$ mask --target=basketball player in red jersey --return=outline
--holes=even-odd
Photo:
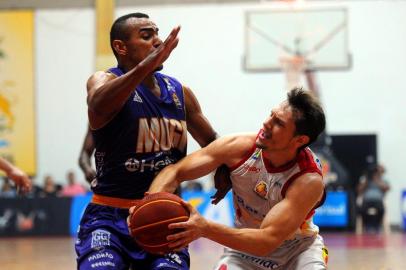
[[[308,147],[325,128],[325,115],[318,101],[308,92],[296,88],[289,92],[287,99],[271,111],[270,116],[263,122],[263,127],[258,134],[248,134],[227,136],[216,140],[208,146],[189,155],[176,164],[166,167],[154,180],[149,190],[150,193],[162,191],[173,192],[182,181],[192,180],[207,174],[223,163],[230,167],[234,203],[236,211],[235,220],[236,228],[228,227],[205,219],[189,204],[185,202],[191,213],[190,218],[187,222],[171,224],[169,228],[177,228],[185,230],[167,237],[171,244],[175,250],[185,246],[199,237],[204,237],[228,247],[220,261],[216,269],[242,270],[249,269],[282,269],[286,270],[325,269],[327,253],[317,227],[312,221],[314,210],[323,203],[325,194],[320,162]]]

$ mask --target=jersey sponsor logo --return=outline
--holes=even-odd
[[[168,253],[166,256],[166,258],[167,260],[178,264],[178,265],[182,265],[182,261],[179,255],[175,253]]]
[[[235,195],[238,205],[242,206],[242,208],[246,210],[250,213],[261,217],[264,218],[265,216],[266,215],[261,215],[258,210],[254,208],[249,205],[246,204],[243,198],[235,193],[233,194]],[[242,214],[240,209],[240,211],[240,217]],[[239,209],[238,206],[237,209]]]
[[[165,157],[158,160],[154,159],[150,160],[141,159],[143,160],[138,160],[134,158],[130,158],[125,162],[125,166],[128,171],[131,172],[139,172],[152,171],[154,172],[159,171],[168,165],[174,163],[178,160],[166,156]]]
[[[179,99],[175,91],[176,88],[175,87],[170,81],[169,78],[163,78],[164,81],[166,85],[167,89],[171,94],[173,100],[178,110],[179,109],[183,109],[182,104]]]
[[[144,102],[143,101],[141,97],[139,95],[137,91],[135,91],[134,94],[133,101],[140,103]]]
[[[176,269],[174,268],[173,268],[171,264],[166,262],[162,262],[158,264],[156,268],[157,269],[162,269],[160,268],[165,269]]]
[[[100,229],[92,232],[91,247],[93,249],[100,249],[104,247],[105,246],[109,246],[110,244],[110,232],[103,230]]]
[[[256,185],[254,189],[254,192],[261,197],[261,198],[266,199],[268,192],[268,186],[267,182],[260,180]]]
[[[103,267],[104,270],[106,266],[115,268],[115,266],[116,266],[114,262],[108,261],[99,261],[101,262],[96,262],[91,264],[92,269],[93,268],[96,268]]]
[[[282,183],[280,181],[276,181],[272,183],[274,184],[273,185],[279,188],[282,188]]]
[[[103,172],[101,171],[103,171],[104,159],[104,158],[106,154],[107,153],[103,152],[96,151],[95,154],[95,159],[97,171]]]
[[[108,258],[109,259],[114,259],[114,255],[113,254],[106,251],[107,252],[103,252],[97,253],[88,257],[88,261],[90,262],[96,260]]]
[[[145,153],[162,151],[166,151],[172,148],[178,148],[181,152],[185,150],[187,142],[187,132],[186,121],[180,121],[175,119],[161,118],[153,118],[149,119],[145,118],[139,118],[139,129],[136,150],[137,153]]]
[[[323,247],[322,250],[322,254],[324,262],[327,266],[328,263],[328,249],[325,247]]]
[[[315,161],[317,166],[320,171],[322,171],[322,164],[320,160],[321,159],[315,158]]]
[[[168,90],[169,91],[175,91],[175,86],[171,84],[170,80],[168,79],[170,78],[164,77],[163,79],[165,83]]]
[[[176,96],[176,92],[173,92],[172,94],[172,98],[177,108],[178,109],[182,109],[182,105],[177,95]]]
[[[243,168],[247,170],[249,172],[257,173],[260,172],[260,168],[254,167],[256,166],[251,166],[247,164],[244,164]]]
[[[251,159],[254,160],[256,160],[260,157],[261,153],[261,151],[257,151],[252,155]]]
[[[277,269],[279,266],[280,265],[276,262],[271,260],[263,259],[265,258],[256,257],[241,253],[238,253],[242,258],[258,266],[263,269]]]

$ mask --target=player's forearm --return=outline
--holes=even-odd
[[[82,151],[80,154],[79,158],[78,163],[83,172],[85,172],[92,169],[91,160],[90,161],[90,156],[86,151]]]
[[[208,145],[212,142],[216,140],[219,136],[217,132],[212,129],[211,128],[207,134],[203,134],[201,135],[203,136],[194,138],[202,148],[207,146]]]
[[[283,240],[273,236],[265,231],[264,229],[258,229],[246,228],[240,229],[227,227],[227,226],[209,221],[207,226],[203,231],[203,237],[207,238],[220,244],[228,247],[234,249],[257,256],[261,256],[262,257],[267,255],[273,251],[281,244]]]
[[[218,134],[213,128],[206,117],[201,114],[194,118],[195,123],[190,120],[188,122],[188,129],[193,138],[195,139],[202,148],[205,147],[220,137]]]
[[[0,169],[6,173],[8,175],[14,168],[14,166],[9,162],[5,159],[1,158],[0,159]]]
[[[157,192],[161,192],[163,191],[173,193],[177,189],[180,184],[180,182],[176,179],[178,179],[177,172],[174,168],[174,165],[169,165],[156,176],[151,185],[148,192],[153,193]]]

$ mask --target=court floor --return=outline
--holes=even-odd
[[[388,235],[362,235],[330,233],[322,233],[329,250],[329,269],[336,270],[399,270],[406,269],[406,234],[396,233]],[[71,270],[76,268],[75,259],[75,255],[73,247],[74,242],[73,238],[65,237],[52,237],[44,238],[34,237],[32,238],[6,238],[0,239],[0,269],[9,270],[18,270],[22,269],[39,270],[47,270],[51,269],[66,270]],[[215,263],[222,253],[222,247],[208,240],[202,239],[193,243],[190,248],[190,252],[192,257],[191,266],[191,270],[201,270],[212,269]]]

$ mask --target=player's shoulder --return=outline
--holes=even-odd
[[[183,86],[178,79],[172,76],[159,72],[155,72],[155,76],[160,78],[167,84],[175,84]]]
[[[249,145],[252,146],[254,142],[255,144],[256,138],[256,134],[254,133],[232,133],[234,134],[227,135],[223,137],[226,142],[233,144]]]
[[[88,80],[88,82],[94,81],[107,80],[105,81],[111,80],[118,77],[117,76],[117,75],[108,71],[97,71],[91,75]]]
[[[294,181],[294,185],[295,185],[301,189],[311,191],[318,193],[322,193],[324,189],[324,184],[322,176],[318,173],[314,172],[310,172],[304,174],[300,176]]]

